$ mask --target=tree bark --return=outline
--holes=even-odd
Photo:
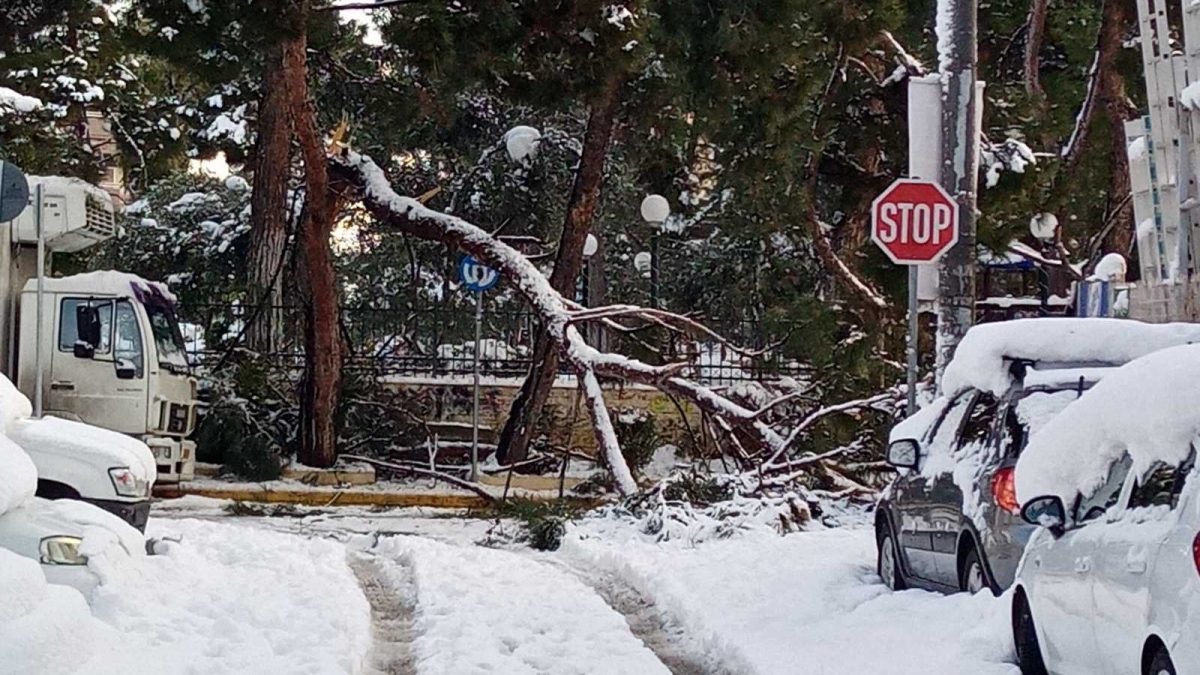
[[[1118,213],[1112,214],[1119,226],[1113,227],[1105,241],[1104,248],[1105,252],[1117,252],[1128,257],[1132,250],[1134,230],[1132,202],[1123,198],[1131,192],[1124,122],[1141,114],[1125,94],[1125,81],[1115,63],[1123,47],[1123,35],[1133,21],[1126,0],[1106,0],[1103,4],[1098,63],[1100,97],[1110,126],[1110,174],[1109,197],[1111,202],[1118,205]]]
[[[261,98],[259,104],[250,219],[251,227],[247,266],[248,305],[253,313],[246,329],[247,347],[260,353],[271,353],[278,345],[277,337],[282,329],[276,308],[282,303],[280,273],[287,242],[287,194],[292,126],[288,106],[287,75],[284,70],[284,46],[280,41],[268,46],[265,56]]]
[[[616,116],[620,103],[620,92],[624,77],[614,77],[607,84],[598,101],[593,104],[588,120],[579,167],[568,203],[553,270],[549,280],[552,288],[564,297],[572,297],[582,266],[583,248],[593,221],[603,182],[603,173]],[[509,415],[498,439],[497,458],[504,463],[522,462],[528,455],[528,447],[558,371],[559,353],[543,331],[535,342],[529,374],[513,401]]]
[[[1032,0],[1030,11],[1027,22],[1028,28],[1024,57],[1024,77],[1026,90],[1029,95],[1039,99],[1044,98],[1044,92],[1040,83],[1040,54],[1044,38],[1048,0]]]
[[[336,461],[338,410],[342,375],[341,371],[343,350],[336,280],[329,242],[337,207],[336,199],[330,190],[325,145],[317,125],[315,106],[309,97],[306,61],[307,42],[304,27],[307,21],[308,0],[300,2],[297,20],[302,28],[288,38],[284,46],[285,87],[289,95],[288,107],[304,163],[306,202],[298,235],[301,264],[300,283],[304,292],[307,329],[305,333],[305,372],[302,388],[298,459],[308,466],[329,467]]]

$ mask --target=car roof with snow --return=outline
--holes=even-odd
[[[1044,373],[1072,370],[1090,370],[1097,374],[1096,368],[1117,367],[1150,353],[1169,347],[1200,342],[1200,324],[1149,324],[1126,319],[1082,318],[1036,318],[984,324],[972,328],[959,344],[942,380],[943,394],[950,396],[971,388],[1002,395],[1024,376],[1027,387],[1029,370],[1042,373],[1043,383],[1060,375],[1049,376]]]
[[[1157,462],[1177,464],[1185,460],[1200,432],[1200,345],[1184,345],[1161,350],[1135,360],[1114,371],[1058,414],[1031,438],[1017,465],[1016,484],[1019,501],[1023,503],[1040,496],[1057,495],[1069,504],[1079,494],[1090,494],[1106,480],[1111,466],[1127,453],[1133,461],[1133,470],[1140,473]]]

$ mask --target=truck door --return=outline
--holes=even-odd
[[[52,359],[46,411],[123,433],[139,434],[144,432],[147,412],[147,391],[145,353],[138,316],[131,302],[125,299],[99,300],[80,297],[65,297],[60,300],[56,309],[57,343]],[[75,357],[74,346],[77,341],[76,308],[83,303],[97,307],[101,323],[100,342],[92,358]]]

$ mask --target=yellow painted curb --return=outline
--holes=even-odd
[[[418,507],[456,509],[484,509],[494,505],[478,495],[462,494],[406,493],[352,490],[336,491],[300,491],[206,487],[185,485],[156,487],[154,491],[156,497],[171,499],[189,495],[246,502],[298,504],[309,506],[357,506]],[[604,500],[592,499],[566,498],[567,501],[584,508],[598,506]],[[524,499],[549,502],[556,501],[557,496],[532,496],[520,495]]]

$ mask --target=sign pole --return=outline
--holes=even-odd
[[[37,301],[36,318],[35,369],[34,416],[40,418],[43,412],[43,395],[44,363],[43,334],[45,255],[44,217],[43,210],[43,184],[39,181],[35,187],[35,220],[37,232],[37,280],[36,291]]]
[[[470,480],[475,483],[478,479],[478,450],[479,428],[480,380],[480,356],[483,291],[475,292],[476,299],[475,316],[475,335],[473,355],[473,398],[472,421],[471,468]]]
[[[906,355],[907,359],[906,375],[907,415],[911,416],[917,411],[916,398],[916,389],[918,377],[918,346],[919,326],[918,303],[918,273],[919,269],[917,265],[908,265],[908,327]]]

